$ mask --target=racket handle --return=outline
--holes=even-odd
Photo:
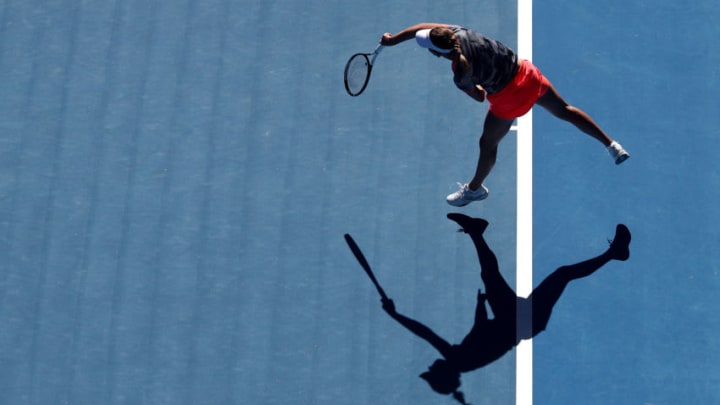
[[[370,60],[370,65],[373,65],[377,57],[384,48],[385,46],[381,44],[378,44],[378,45],[374,51],[373,50],[371,61]]]

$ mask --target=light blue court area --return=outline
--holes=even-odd
[[[586,1],[535,7],[535,60],[568,99],[582,106],[613,136],[631,151],[633,157],[620,167],[610,167],[594,145],[540,111],[535,114],[534,262],[536,279],[562,263],[593,250],[598,235],[609,234],[612,223],[625,222],[633,232],[633,257],[625,264],[611,266],[588,279],[571,286],[556,308],[547,332],[535,340],[535,395],[538,403],[632,404],[716,403],[720,401],[720,351],[717,344],[720,321],[713,315],[720,307],[717,297],[720,288],[719,219],[720,177],[716,162],[720,144],[720,115],[720,57],[717,43],[720,6],[709,1],[683,5],[667,2],[648,4],[613,1],[600,4]]]
[[[349,98],[341,83],[344,64],[354,52],[372,51],[381,35],[423,21],[458,23],[517,47],[517,5],[501,1],[396,2],[200,0],[158,1],[8,1],[0,7],[0,404],[453,404],[451,396],[437,394],[419,377],[439,354],[383,312],[378,294],[344,242],[344,233],[353,235],[399,312],[419,321],[451,343],[459,343],[472,327],[478,288],[485,290],[472,241],[444,216],[455,210],[490,221],[485,237],[498,259],[501,276],[516,286],[516,145],[522,141],[512,132],[501,144],[498,163],[488,181],[489,199],[454,210],[443,199],[472,174],[486,104],[477,104],[453,87],[449,65],[410,42],[382,51],[365,94]],[[533,285],[537,285],[555,269],[604,252],[618,222],[627,224],[633,235],[630,261],[610,263],[591,276],[570,283],[553,310],[547,329],[533,339],[532,394],[534,404],[710,404],[720,402],[717,296],[720,291],[718,171],[720,112],[719,6],[707,0],[690,5],[579,1],[534,5],[533,60],[570,102],[584,109],[633,156],[617,168],[599,144],[538,108],[533,111]],[[471,404],[515,404],[517,351],[512,350],[494,363],[462,375],[462,392]]]

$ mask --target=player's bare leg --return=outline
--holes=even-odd
[[[486,116],[483,128],[483,132],[479,141],[480,151],[475,173],[470,182],[466,184],[460,184],[461,189],[447,197],[447,202],[452,205],[457,206],[463,206],[473,201],[477,201],[487,198],[488,191],[483,184],[483,182],[495,165],[497,157],[498,146],[500,142],[509,131],[514,120],[509,120],[500,118],[489,112]]]
[[[622,147],[621,145],[608,136],[590,116],[582,110],[567,103],[559,94],[552,84],[551,84],[546,93],[537,100],[536,104],[541,106],[557,117],[572,124],[580,130],[602,143],[606,147],[613,158],[616,164],[620,164],[630,156]]]

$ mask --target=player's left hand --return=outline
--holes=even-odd
[[[486,97],[486,91],[481,86],[477,85],[476,84],[476,88],[478,96],[478,101],[483,102],[485,101]]]

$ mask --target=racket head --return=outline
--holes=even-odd
[[[363,53],[356,53],[350,57],[345,67],[344,74],[344,82],[347,93],[351,96],[358,96],[364,91],[368,84],[372,68],[372,64],[367,54]]]

